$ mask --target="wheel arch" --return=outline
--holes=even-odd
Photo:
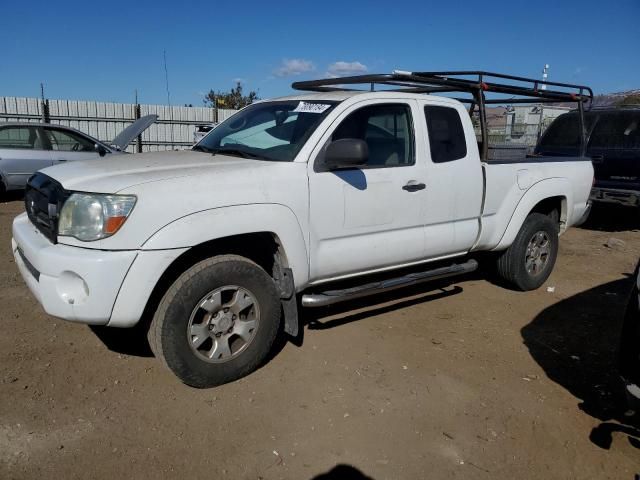
[[[566,230],[567,220],[567,201],[566,196],[560,195],[546,198],[538,202],[529,213],[540,213],[551,217],[554,222],[558,224],[559,231],[562,232]]]
[[[277,246],[277,253],[282,265],[292,270],[297,284],[305,284],[308,278],[309,266],[306,241],[296,215],[288,207],[278,204],[250,204],[211,209],[194,213],[178,219],[166,225],[148,238],[142,245],[142,250],[157,250],[181,248],[188,248],[187,254],[197,256],[200,252],[239,253],[235,251],[224,251],[224,249],[239,250],[244,251],[244,256],[253,260],[264,268],[264,264],[251,257],[253,248],[261,249],[262,242]]]
[[[180,275],[192,266],[203,260],[220,255],[237,255],[248,259],[254,262],[266,271],[270,276],[275,277],[280,274],[280,270],[284,268],[290,268],[286,252],[278,236],[272,232],[261,231],[228,236],[209,240],[193,246],[174,259],[163,272],[155,283],[144,305],[140,320],[144,325],[148,325],[163,296]]]
[[[297,332],[296,285],[302,287],[308,279],[308,261],[306,244],[299,223],[291,210],[281,205],[261,204],[229,207],[198,212],[170,223],[148,238],[143,245],[143,250],[160,251],[181,249],[185,250],[157,273],[157,280],[151,282],[142,302],[131,302],[137,304],[137,314],[132,314],[130,308],[125,316],[118,310],[118,316],[112,315],[111,324],[115,326],[131,326],[139,320],[143,326],[148,323],[164,294],[173,282],[186,270],[203,259],[225,254],[234,254],[250,259],[263,268],[274,280],[282,292],[283,306],[285,310],[286,332],[295,336]]]
[[[504,250],[511,245],[528,215],[532,213],[540,213],[551,216],[558,222],[559,233],[563,233],[567,227],[567,219],[570,218],[569,206],[572,205],[571,194],[571,185],[567,178],[560,177],[543,180],[531,186],[519,201],[498,244],[493,250]]]

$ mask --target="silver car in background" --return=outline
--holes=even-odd
[[[65,126],[41,123],[0,123],[0,196],[7,191],[24,189],[28,178],[35,172],[46,167],[70,161],[99,159],[109,154],[124,154],[128,144],[157,120],[158,115],[148,115],[137,120],[126,128],[108,144],[100,141],[78,130]]]

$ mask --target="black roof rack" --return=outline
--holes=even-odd
[[[485,104],[496,103],[524,103],[522,101],[577,102],[581,99],[588,101],[593,100],[593,90],[586,86],[540,80],[504,74],[480,71],[411,72],[396,70],[389,74],[373,74],[294,82],[292,88],[299,90],[326,92],[331,91],[366,91],[362,89],[348,88],[347,85],[369,85],[369,91],[375,90],[375,85],[395,87],[387,90],[414,93],[431,93],[460,92],[469,93],[484,92],[510,95],[526,98],[496,99],[485,99]],[[475,100],[464,98],[460,100],[470,103]]]
[[[593,104],[593,90],[586,86],[540,80],[505,74],[482,71],[457,71],[413,72],[396,70],[389,74],[373,74],[294,82],[292,88],[299,90],[322,92],[343,91],[375,91],[376,86],[381,86],[384,90],[411,93],[460,93],[470,95],[470,97],[455,98],[462,102],[471,104],[470,115],[477,105],[479,111],[482,135],[482,146],[481,155],[483,160],[487,158],[488,146],[488,135],[486,125],[486,104],[542,103],[555,103],[566,102],[577,103],[582,131],[584,132],[584,103]],[[350,87],[358,85],[368,85],[367,89]],[[497,94],[502,96],[488,98],[487,94]],[[583,134],[582,153],[584,153],[584,134]]]

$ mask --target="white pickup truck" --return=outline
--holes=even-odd
[[[123,156],[104,162],[76,162],[43,170],[30,178],[25,197],[26,212],[14,219],[12,247],[17,266],[33,294],[48,314],[74,322],[129,328],[146,318],[150,319],[148,337],[153,351],[183,382],[196,387],[214,386],[247,375],[264,361],[280,329],[294,336],[298,334],[298,308],[320,306],[476,269],[475,252],[495,252],[499,274],[519,290],[537,289],[548,278],[556,259],[559,235],[586,215],[593,174],[591,162],[585,157],[489,159],[485,128],[480,148],[469,113],[459,100],[425,93],[451,84],[448,76],[398,72],[389,74],[300,83],[296,87],[314,92],[254,103],[219,125],[191,150]],[[485,91],[498,88],[481,80],[470,87],[452,86],[473,96],[472,101],[484,118]],[[336,83],[383,85],[384,91],[347,90]],[[548,89],[544,98],[555,98]]]

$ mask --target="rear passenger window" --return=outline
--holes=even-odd
[[[454,108],[430,105],[424,108],[426,117],[432,162],[439,163],[457,160],[465,157],[467,153],[466,141],[461,120],[458,111]]]
[[[6,127],[1,129],[0,130],[0,148],[13,149],[43,149],[42,143],[36,132],[36,129],[32,127]]]

